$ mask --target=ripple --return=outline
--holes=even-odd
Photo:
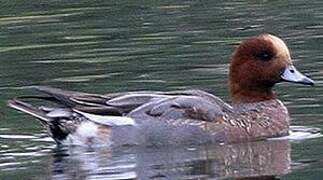
[[[117,180],[136,179],[137,177],[137,173],[133,171],[129,172],[125,172],[113,174],[111,173],[112,174],[108,174],[104,175],[106,174],[92,175],[88,176],[88,179],[94,179],[92,180],[101,179]]]
[[[4,153],[1,155],[6,156],[12,156],[17,157],[24,156],[28,157],[31,156],[35,157],[37,156],[41,156],[44,154],[37,152],[12,152],[8,153]]]
[[[44,137],[42,138],[32,139],[32,141],[39,142],[56,142],[50,137]]]
[[[161,6],[157,7],[159,9],[179,9],[188,8],[191,6],[189,5],[169,5],[165,6]]]
[[[284,139],[292,141],[299,141],[309,139],[318,138],[323,137],[323,136],[321,133],[321,129],[319,128],[308,127],[302,126],[291,126],[290,129],[289,133],[290,135],[282,137],[274,138],[270,138],[273,140],[282,140]]]
[[[87,36],[83,35],[85,36],[67,36],[63,37],[63,39],[70,40],[83,40],[94,39],[99,38],[99,36],[93,35],[85,35]]]
[[[22,16],[6,17],[0,18],[0,25],[8,25],[21,23],[37,21],[42,20],[41,22],[47,22],[46,19],[50,22],[51,21],[52,21],[51,19],[66,17],[71,16],[81,15],[83,13],[79,12],[74,12],[76,13],[70,13],[56,14],[46,15],[42,14],[40,15],[36,15]]]
[[[160,80],[130,80],[126,82],[139,83],[165,83],[168,81]]]
[[[88,41],[86,42],[78,42],[60,43],[42,44],[27,45],[21,46],[17,46],[3,47],[0,49],[0,53],[11,51],[23,50],[30,49],[40,49],[45,48],[62,47],[71,46],[75,46],[88,45],[101,43],[98,41]]]
[[[61,82],[85,82],[90,81],[96,79],[102,79],[107,78],[113,76],[123,74],[121,73],[110,73],[108,74],[92,75],[76,76],[66,77],[53,79],[52,81]]]
[[[19,162],[9,162],[5,163],[0,163],[0,167],[5,167],[12,166],[21,165],[21,163]]]
[[[173,36],[168,36],[166,37],[143,37],[133,38],[132,40],[140,41],[144,41],[157,40],[170,40],[178,38],[179,37]]]
[[[27,135],[0,135],[0,138],[7,139],[34,139],[38,137]]]
[[[0,128],[0,131],[10,131],[10,128]]]

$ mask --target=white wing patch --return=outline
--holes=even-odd
[[[114,116],[100,115],[96,115],[79,111],[77,110],[73,110],[76,112],[82,115],[92,121],[97,123],[106,125],[115,126],[124,126],[128,125],[132,126],[136,126],[135,120],[129,117],[121,116]]]
[[[76,134],[80,135],[81,136],[96,137],[98,133],[98,126],[92,122],[84,122],[82,123],[81,123],[79,127],[77,129]]]
[[[46,114],[46,116],[51,117],[49,118],[64,117],[69,117],[73,114],[71,112],[65,109],[55,109]]]
[[[71,134],[69,134],[64,142],[65,144],[82,146],[91,147],[109,146],[112,144],[111,143],[108,136],[106,139],[102,139],[102,137],[100,137],[99,126],[94,122],[88,121],[84,121],[86,122],[82,122],[75,132]]]

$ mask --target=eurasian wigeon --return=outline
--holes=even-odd
[[[284,42],[278,37],[268,34],[262,34],[243,41],[234,51],[231,62],[229,76],[229,88],[232,99],[232,106],[226,103],[216,96],[200,90],[190,90],[165,92],[147,91],[118,93],[101,95],[82,93],[41,86],[34,88],[48,95],[40,96],[19,97],[9,101],[9,106],[13,108],[36,117],[48,130],[50,136],[58,143],[67,143],[83,145],[133,145],[137,144],[148,145],[189,144],[214,143],[229,143],[258,140],[274,137],[284,136],[288,134],[289,126],[289,115],[285,106],[276,96],[272,89],[275,84],[284,81],[309,85],[313,85],[314,81],[303,75],[293,66],[289,50]],[[32,105],[36,99],[37,105]]]

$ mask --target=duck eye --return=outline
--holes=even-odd
[[[273,57],[272,53],[267,51],[264,51],[260,52],[260,53],[256,55],[258,59],[265,61],[268,61],[272,59]]]
[[[267,58],[269,57],[269,54],[265,53],[263,55],[262,53],[262,58],[266,59]]]

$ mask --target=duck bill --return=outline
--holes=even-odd
[[[307,77],[301,73],[291,64],[287,66],[281,76],[282,80],[285,81],[289,82],[302,84],[309,85],[313,86],[314,85],[314,81],[311,79]]]

